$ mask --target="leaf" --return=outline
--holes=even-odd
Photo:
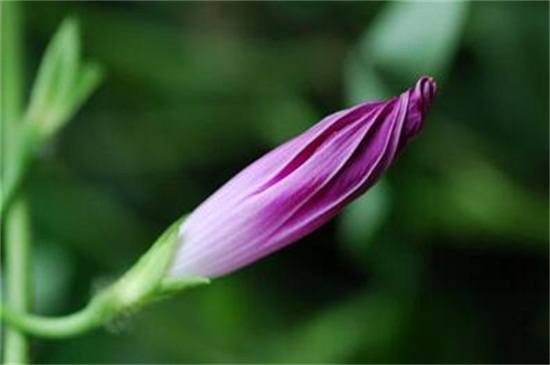
[[[80,72],[78,80],[74,86],[72,99],[72,108],[76,110],[90,95],[98,86],[101,81],[103,74],[102,68],[98,64],[94,63],[88,63],[84,64]]]
[[[365,194],[350,204],[341,214],[339,232],[342,240],[355,256],[363,256],[365,250],[368,250],[374,237],[389,216],[390,210],[390,194],[386,182],[383,180],[378,183]]]
[[[32,89],[28,113],[31,119],[40,118],[39,113],[44,111],[56,104],[65,91],[75,78],[75,74],[77,70],[79,47],[79,41],[78,27],[74,19],[68,18],[62,24],[52,39],[46,50],[41,63],[39,67],[38,72],[34,85]]]
[[[274,336],[265,347],[269,362],[278,363],[344,363],[351,362],[355,355],[360,352],[368,352],[368,362],[383,362],[387,361],[386,357],[391,353],[390,348],[394,348],[399,337],[404,321],[402,317],[406,317],[410,309],[410,302],[404,301],[391,292],[365,289],[357,294],[341,301],[322,311],[315,313],[282,336]]]
[[[548,206],[544,190],[534,185],[523,184],[493,158],[504,150],[499,147],[495,147],[490,140],[477,134],[470,128],[459,123],[455,119],[441,116],[438,122],[433,124],[416,150],[417,155],[427,169],[436,172],[431,176],[413,171],[401,178],[406,184],[396,192],[396,220],[400,222],[400,228],[412,234],[431,237],[446,234],[450,239],[438,239],[434,242],[483,249],[490,247],[501,248],[506,245],[520,249],[538,251],[548,249]],[[434,151],[446,151],[443,153],[434,153]]]
[[[99,66],[92,64],[81,65],[80,33],[77,21],[72,18],[67,18],[63,22],[51,41],[46,50],[39,68],[37,76],[32,89],[29,105],[26,115],[26,119],[31,130],[42,139],[52,135],[68,121],[99,83],[101,76]]]
[[[387,97],[401,90],[404,84],[410,84],[424,73],[433,76],[440,81],[445,76],[446,70],[458,45],[459,36],[466,17],[468,2],[449,2],[435,3],[413,2],[390,2],[361,39],[358,48],[349,60],[347,72],[348,97],[354,102],[372,98]]]

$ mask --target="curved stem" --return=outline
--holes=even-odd
[[[64,338],[74,336],[95,328],[101,326],[105,320],[105,312],[104,303],[95,299],[87,306],[78,312],[68,315],[60,317],[46,317],[21,313],[4,308],[0,309],[0,314],[3,320],[23,331],[30,334],[42,337],[51,338]]]
[[[134,312],[148,303],[158,299],[162,299],[181,291],[210,283],[209,278],[197,277],[173,278],[165,277],[167,269],[173,258],[173,253],[180,243],[177,235],[182,219],[178,219],[162,234],[142,257],[129,270],[110,286],[93,296],[88,305],[78,312],[69,315],[57,317],[47,317],[30,314],[13,307],[0,307],[0,319],[19,330],[36,336],[50,338],[64,338],[78,335],[100,326],[121,315]]]

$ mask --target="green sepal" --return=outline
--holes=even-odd
[[[176,294],[184,290],[208,284],[210,283],[210,279],[203,277],[189,277],[184,279],[174,278],[164,278],[161,282],[159,287],[155,294],[164,299],[165,298]]]
[[[155,242],[152,246],[139,260],[134,266],[112,285],[94,295],[86,307],[79,311],[69,315],[58,317],[46,317],[16,312],[4,307],[0,306],[0,317],[7,322],[23,331],[38,336],[52,338],[65,338],[77,335],[103,325],[107,325],[129,313],[134,313],[146,305],[195,287],[211,283],[209,278],[193,277],[178,278],[166,276],[172,262],[175,252],[182,244],[178,238],[178,229],[185,218],[181,218],[170,226]]]
[[[108,289],[106,294],[111,298],[111,303],[115,312],[128,308],[135,308],[146,304],[151,301],[173,295],[186,289],[211,283],[208,278],[198,277],[175,278],[167,276],[167,272],[175,255],[175,251],[179,248],[182,243],[178,238],[178,230],[184,219],[183,217],[171,225],[157,240],[153,245],[140,259],[136,264]]]

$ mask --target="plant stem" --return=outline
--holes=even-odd
[[[65,338],[75,336],[104,325],[111,323],[118,318],[122,318],[140,309],[148,303],[166,298],[179,292],[211,283],[208,278],[198,277],[172,278],[166,276],[166,272],[174,257],[174,252],[179,246],[178,232],[184,218],[182,217],[172,224],[125,274],[110,286],[95,294],[83,309],[68,315],[53,317],[34,315],[11,308],[9,305],[0,307],[0,319],[28,334],[40,337],[53,338]]]
[[[7,212],[5,224],[6,230],[6,265],[7,303],[10,307],[22,312],[26,312],[29,304],[29,255],[30,245],[28,213],[26,203],[24,199],[19,197]],[[23,333],[13,328],[7,328],[5,336],[5,342],[4,363],[24,363],[28,362],[28,343]]]
[[[5,178],[6,170],[12,169],[16,166],[8,166],[9,162],[15,160],[10,156],[18,149],[12,142],[19,140],[15,136],[21,120],[22,58],[22,31],[19,10],[19,4],[15,2],[1,2],[0,6],[1,26],[1,39],[0,48],[2,52],[1,73],[1,110],[2,154],[2,178]],[[29,261],[30,239],[30,231],[27,205],[24,196],[18,195],[9,209],[3,209],[2,222],[5,229],[4,235],[5,241],[5,278],[7,299],[6,303],[16,311],[27,312],[30,300],[30,265]],[[28,363],[28,343],[25,335],[15,328],[7,328],[5,334],[4,363]],[[3,199],[5,191],[1,191]]]
[[[65,338],[75,336],[101,326],[108,318],[108,311],[106,307],[109,303],[105,303],[102,297],[97,297],[81,310],[72,314],[60,317],[46,317],[22,313],[13,312],[5,308],[1,308],[1,318],[5,321],[29,334],[46,338]]]

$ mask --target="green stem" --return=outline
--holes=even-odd
[[[30,243],[28,213],[26,203],[23,199],[19,198],[14,203],[9,211],[7,211],[5,224],[6,230],[6,265],[7,305],[18,311],[24,312],[28,310],[30,300],[29,295],[30,278],[29,275],[29,257]],[[7,328],[5,335],[5,346],[4,363],[24,363],[28,362],[28,344],[24,334],[14,328]]]
[[[20,128],[22,90],[22,28],[18,2],[2,2],[0,6],[1,24],[1,45],[2,56],[1,69],[1,115],[2,141],[1,145],[2,153],[2,180],[5,182],[7,172],[18,168],[12,164],[14,153],[18,153],[17,138],[14,138]],[[1,202],[2,222],[6,231],[4,232],[6,257],[5,262],[7,304],[16,311],[24,312],[28,310],[30,299],[30,270],[29,255],[30,247],[29,220],[26,200],[21,196],[14,199],[10,208],[6,209],[4,200],[6,191],[2,190]],[[29,346],[25,335],[15,328],[7,328],[5,334],[4,363],[27,363]]]
[[[2,320],[4,320],[10,324],[25,332],[36,336],[48,338],[65,338],[74,336],[85,332],[100,326],[107,320],[108,312],[104,303],[99,296],[97,300],[93,300],[86,307],[79,311],[72,314],[61,317],[46,317],[21,313],[2,308],[1,313]]]
[[[116,318],[138,310],[149,302],[163,299],[178,292],[204,285],[210,282],[208,278],[190,277],[186,279],[163,279],[159,278],[153,279],[155,283],[148,291],[134,298],[135,293],[140,291],[134,280],[147,283],[148,279],[140,275],[138,270],[138,277],[132,277],[135,272],[130,271],[128,276],[124,276],[112,286],[93,297],[86,307],[77,312],[67,315],[56,317],[49,317],[20,312],[4,307],[0,307],[0,319],[28,334],[45,338],[58,339],[76,336],[104,325]],[[144,268],[138,265],[137,269]]]
[[[63,338],[75,336],[105,324],[122,315],[135,312],[147,304],[156,300],[164,299],[176,293],[192,288],[208,284],[211,280],[201,277],[192,277],[178,278],[166,277],[166,272],[174,257],[174,251],[181,245],[177,233],[184,217],[176,221],[161,235],[144,255],[129,270],[110,286],[93,296],[88,305],[76,313],[58,317],[48,317],[33,315],[9,306],[0,306],[0,319],[22,331],[39,337],[56,338]]]

